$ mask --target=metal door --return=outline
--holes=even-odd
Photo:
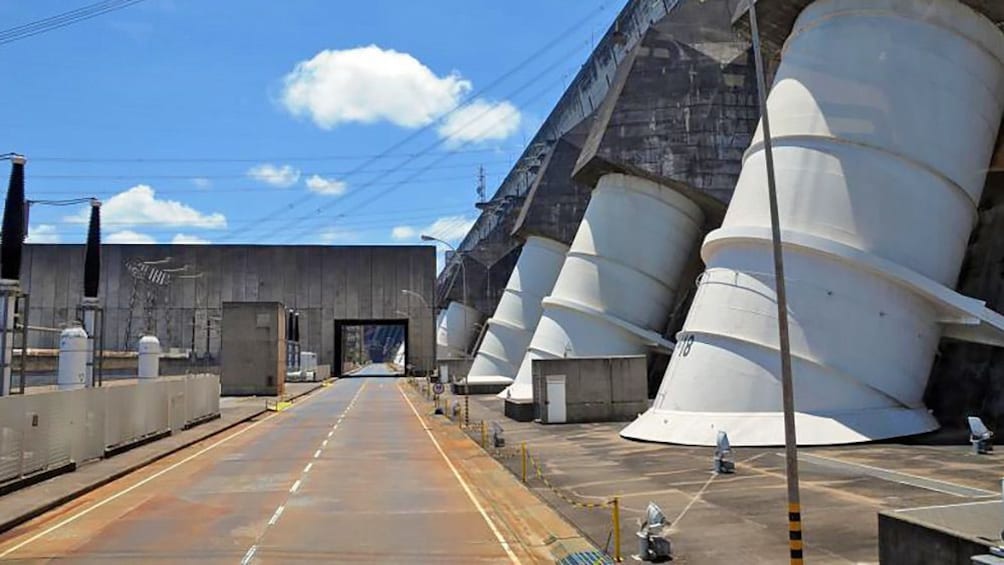
[[[547,423],[552,424],[566,422],[565,375],[546,376],[547,419]]]

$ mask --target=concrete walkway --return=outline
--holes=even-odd
[[[221,414],[219,418],[170,436],[132,449],[110,458],[84,463],[76,471],[64,474],[0,497],[0,532],[5,532],[39,515],[131,473],[182,449],[228,430],[265,412],[265,397],[223,397],[221,401]],[[287,383],[287,393],[293,398],[299,398],[320,388],[320,383]]]
[[[503,417],[503,402],[493,396],[473,396],[470,402],[473,437],[478,437],[480,420],[502,424],[509,447],[525,443],[547,478],[563,496],[579,501],[596,503],[620,497],[622,550],[625,556],[637,551],[634,532],[649,500],[659,504],[670,521],[676,563],[727,563],[770,564],[787,562],[787,516],[783,448],[736,448],[737,472],[731,476],[711,473],[713,449],[634,442],[618,437],[625,423],[546,425],[516,422]],[[975,456],[968,445],[909,445],[887,443],[800,449],[801,491],[807,562],[833,564],[878,563],[877,512],[884,510],[999,499],[1002,455]],[[611,535],[608,514],[571,505],[539,480],[529,481],[535,492],[602,547]],[[515,474],[519,473],[519,459],[500,460]],[[462,396],[449,399],[463,404]]]

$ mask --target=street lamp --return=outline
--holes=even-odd
[[[461,265],[462,283],[462,302],[466,307],[468,302],[467,287],[466,266],[462,256],[461,255],[460,267]],[[460,256],[460,252],[453,245],[446,241],[423,233],[420,238],[425,241],[442,243],[456,254]],[[465,327],[467,322],[466,317],[466,309],[465,312]],[[466,347],[465,349],[465,357],[466,355]]]
[[[437,345],[436,340],[436,329],[435,325],[436,321],[435,310],[434,305],[430,305],[423,296],[419,293],[409,289],[402,289],[401,292],[406,295],[415,297],[427,308],[430,310],[430,316],[433,326],[433,332],[431,332],[432,342],[432,347],[430,352],[433,363],[433,369],[435,368],[436,360],[436,349]],[[410,317],[409,315],[405,315],[405,317]],[[396,311],[400,314],[402,312]]]
[[[464,318],[464,326],[466,330],[468,324],[467,313],[468,304],[467,285],[466,266],[462,255],[460,260],[462,280],[462,301],[464,308],[463,312]],[[450,243],[441,239],[425,234],[420,234],[423,241],[437,242],[441,243],[453,251],[455,254],[460,255],[460,252]],[[466,375],[464,379],[465,397],[465,405],[468,400],[470,394],[468,377]],[[464,343],[464,358],[466,359],[470,356]],[[465,421],[469,416],[469,410],[465,409]]]

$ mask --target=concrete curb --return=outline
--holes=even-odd
[[[131,474],[164,458],[177,453],[207,439],[214,437],[256,418],[267,412],[263,405],[261,409],[209,433],[196,437],[164,452],[154,455],[124,469],[118,471],[75,490],[65,495],[25,510],[16,517],[0,522],[0,535],[22,524],[104,486]],[[306,396],[324,388],[319,382],[317,386],[289,398],[290,401]]]

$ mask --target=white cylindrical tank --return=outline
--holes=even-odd
[[[149,379],[155,379],[159,377],[159,358],[161,351],[160,343],[157,337],[148,335],[140,338],[138,345],[138,376],[140,380]]]
[[[802,444],[841,444],[917,434],[938,428],[921,399],[940,337],[962,318],[951,309],[968,300],[952,291],[964,256],[1004,108],[1004,36],[987,20],[955,0],[818,0],[799,15],[769,97],[788,298],[798,441]],[[621,433],[626,438],[713,446],[718,430],[726,430],[733,445],[778,445],[784,443],[776,311],[763,139],[759,131],[745,157],[743,169],[722,227],[708,235],[701,252],[707,266],[653,408]]]
[[[461,358],[466,357],[468,349],[477,335],[484,318],[483,314],[476,310],[459,302],[454,301],[449,303],[448,307],[440,313],[437,329],[437,358]]]
[[[86,385],[88,352],[88,337],[86,332],[82,327],[72,326],[63,330],[60,335],[57,383],[60,390],[69,390],[82,388]]]
[[[661,337],[676,299],[681,275],[694,251],[704,222],[703,212],[695,203],[675,190],[641,178],[618,174],[609,174],[600,178],[550,296],[543,301],[543,313],[513,384],[498,396],[505,398],[532,399],[532,359],[644,354],[654,347],[670,350],[673,345]]]
[[[493,317],[487,321],[488,326],[467,378],[471,384],[486,385],[506,385],[512,383],[543,312],[542,301],[551,293],[569,247],[553,240],[537,236],[530,236],[525,243]]]

